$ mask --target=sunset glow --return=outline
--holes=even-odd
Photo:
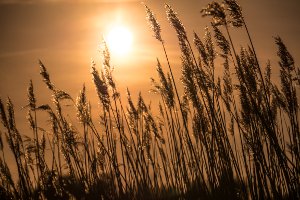
[[[116,55],[121,56],[125,55],[131,50],[133,37],[132,38],[132,33],[130,32],[128,28],[121,26],[115,26],[109,31],[106,37],[106,40],[109,48],[112,54],[112,55]]]
[[[171,0],[167,1],[155,0],[0,0],[0,200],[11,199],[104,199],[236,199],[240,200],[257,199],[300,199],[300,36],[300,0],[253,0],[249,1],[241,0]]]

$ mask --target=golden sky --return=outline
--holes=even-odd
[[[0,0],[0,96],[4,101],[7,96],[11,97],[18,111],[26,104],[26,89],[31,78],[33,80],[39,103],[46,103],[51,96],[47,92],[46,87],[42,82],[39,73],[38,59],[42,60],[50,73],[51,78],[58,88],[68,91],[75,97],[81,88],[82,84],[86,82],[89,97],[96,97],[90,73],[90,63],[92,57],[100,68],[101,64],[98,48],[102,37],[113,24],[121,24],[129,29],[133,35],[132,51],[122,59],[113,57],[112,63],[115,67],[115,75],[120,91],[124,96],[126,87],[130,88],[134,96],[141,90],[146,97],[152,96],[147,92],[151,88],[150,77],[155,77],[156,58],[160,59],[163,65],[166,63],[160,44],[154,39],[146,21],[144,8],[139,0],[28,0]],[[300,29],[299,21],[300,17],[300,0],[240,0],[260,60],[265,63],[269,57],[275,68],[277,64],[276,49],[272,36],[281,36],[297,62],[300,54],[300,47],[299,43]],[[179,80],[180,64],[180,55],[174,31],[169,25],[166,18],[164,7],[165,2],[169,3],[175,10],[186,27],[189,35],[192,36],[192,31],[196,31],[202,37],[205,26],[209,24],[209,20],[201,17],[200,11],[210,0],[171,0],[167,1],[155,0],[145,0],[144,2],[151,8],[156,15],[162,27],[162,35],[176,75],[176,79]],[[237,39],[243,39],[243,31],[234,34]]]

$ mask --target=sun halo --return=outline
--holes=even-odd
[[[123,26],[113,26],[108,32],[106,36],[106,41],[109,49],[112,55],[121,56],[123,56],[129,53],[132,47],[132,43],[133,39],[132,33],[127,27]]]

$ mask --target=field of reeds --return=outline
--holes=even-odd
[[[187,38],[186,29],[171,6],[165,5],[167,18],[177,35],[180,48],[182,65],[181,72],[181,82],[176,82],[169,60],[160,26],[153,12],[145,5],[147,19],[157,41],[161,45],[164,52],[167,65],[163,67],[157,59],[158,80],[152,79],[152,92],[156,93],[160,100],[158,105],[149,105],[140,94],[137,101],[133,102],[129,89],[125,95],[119,92],[113,76],[113,70],[110,64],[110,53],[104,41],[101,52],[104,61],[99,69],[93,61],[91,67],[91,73],[101,109],[92,111],[97,114],[97,121],[93,120],[90,104],[84,86],[76,98],[72,97],[53,83],[44,64],[40,62],[40,73],[46,86],[53,94],[52,104],[37,105],[37,95],[31,80],[28,89],[27,117],[32,133],[30,138],[17,130],[12,100],[7,99],[6,103],[0,100],[1,129],[0,151],[0,199],[199,199],[300,199],[300,146],[299,107],[298,102],[300,78],[300,69],[295,66],[294,60],[280,37],[274,37],[277,47],[278,65],[263,64],[258,60],[254,46],[240,7],[235,0],[225,0],[221,3],[212,2],[202,9],[203,16],[211,18],[211,26],[206,28],[203,38],[194,33],[194,38]],[[67,116],[63,102],[74,105],[81,127],[75,127]],[[239,49],[234,48],[240,44],[232,35],[232,30],[237,28],[248,36],[248,45]],[[11,151],[17,173],[15,180],[7,163],[5,148]],[[41,111],[48,114],[48,127],[40,127],[38,122]],[[272,68],[279,69],[279,77],[272,76]],[[122,102],[121,96],[127,95],[127,102]],[[216,73],[216,68],[221,69],[223,74]]]

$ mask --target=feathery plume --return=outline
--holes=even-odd
[[[110,53],[106,42],[103,40],[102,42],[101,49],[103,69],[104,78],[107,85],[112,89],[113,93],[113,95],[112,95],[114,99],[118,98],[120,96],[116,89],[116,85],[114,80],[113,77],[112,72],[113,74],[114,69],[110,64]]]
[[[35,110],[36,106],[36,101],[34,93],[32,80],[30,80],[29,86],[27,91],[27,95],[29,103],[29,106],[31,110]]]
[[[271,64],[269,60],[267,63],[267,67],[266,65],[264,76],[265,80],[265,84],[267,95],[270,96],[272,84],[271,79]]]
[[[182,61],[182,80],[181,78],[184,88],[184,92],[186,96],[190,99],[193,104],[194,107],[197,108],[201,105],[198,98],[197,94],[197,89],[195,85],[193,71],[191,68],[191,67],[188,62],[184,59]]]
[[[11,130],[15,130],[16,126],[15,125],[15,121],[14,108],[13,104],[10,98],[8,98],[7,101],[7,105],[8,117],[8,121],[9,127]]]
[[[215,26],[226,25],[226,15],[224,7],[218,3],[213,1],[214,2],[210,3],[204,8],[201,11],[203,17],[207,16],[211,16],[213,20],[213,23]]]
[[[141,92],[140,92],[138,97],[138,101],[137,108],[138,113],[142,113],[143,111],[147,110],[147,106],[146,106],[143,98],[141,94]]]
[[[285,98],[284,97],[284,96],[281,91],[280,91],[276,85],[273,85],[272,88],[272,93],[273,98],[278,106],[279,106],[286,112],[288,112],[288,103],[287,103]]]
[[[104,80],[100,77],[98,72],[95,67],[95,63],[96,62],[92,61],[92,74],[94,83],[96,88],[97,94],[101,102],[106,110],[110,109],[109,108],[109,105],[110,103],[108,89],[106,84]]]
[[[208,64],[208,57],[205,47],[203,43],[197,34],[194,31],[194,43],[202,59],[202,60],[207,67]]]
[[[278,55],[280,59],[280,61],[279,63],[282,68],[285,68],[289,70],[293,70],[294,68],[294,60],[293,58],[287,49],[285,45],[280,37],[275,37],[275,43],[277,44],[278,48],[277,56]]]
[[[60,90],[54,90],[54,95],[57,100],[61,100],[68,99],[72,100],[72,98],[69,94],[64,91]]]
[[[128,100],[127,113],[129,122],[129,126],[133,131],[136,135],[137,133],[136,122],[138,118],[138,112],[133,103],[129,89],[127,87],[127,102]]]
[[[91,118],[90,109],[90,105],[87,101],[85,89],[85,85],[83,85],[83,89],[80,92],[77,98],[76,99],[76,104],[77,116],[78,120],[82,123],[87,123],[89,122]]]
[[[156,123],[155,122],[151,113],[147,112],[146,111],[145,118],[145,122],[149,125],[150,125],[152,131],[155,137],[159,139],[163,144],[164,142],[164,138],[163,138],[161,134],[160,136],[159,130]]]
[[[50,82],[50,77],[49,73],[48,73],[46,68],[42,62],[43,61],[39,60],[40,70],[40,72],[41,76],[42,74],[43,80],[47,86],[50,90],[54,90],[55,88],[51,81]]]
[[[242,13],[242,9],[240,5],[234,0],[223,0],[224,3],[227,7],[228,12],[229,10],[229,15],[231,19],[229,22],[230,23],[235,27],[239,27],[243,26],[244,22]]]
[[[127,99],[129,106],[129,108],[127,109],[130,116],[134,118],[132,119],[137,119],[138,115],[138,113],[133,103],[131,96],[131,94],[128,88],[127,89]]]
[[[154,32],[154,36],[158,41],[163,42],[161,35],[161,29],[160,25],[157,20],[154,14],[147,5],[145,5],[146,13],[146,18],[151,29]]]
[[[110,53],[106,42],[103,38],[101,45],[100,43],[100,50],[99,50],[101,54],[102,58],[103,65],[106,66],[110,67]]]
[[[189,103],[188,98],[186,94],[183,94],[182,96],[181,105],[183,116],[185,119],[186,124],[188,121],[188,113],[190,112],[189,107]]]
[[[160,63],[158,59],[157,60],[157,70],[159,77],[161,85],[159,87],[161,93],[165,99],[167,104],[167,106],[172,107],[174,106],[174,95],[171,78],[170,77],[168,74],[167,77],[166,77],[163,71]]]
[[[186,40],[187,40],[187,36],[186,31],[184,26],[178,17],[177,13],[176,13],[170,5],[166,4],[165,5],[167,16],[167,17],[170,23],[175,29],[178,37],[183,39]]]
[[[212,40],[211,32],[209,30],[207,26],[205,29],[205,32],[204,43],[207,54],[208,59],[208,63],[212,66],[215,58],[216,58],[216,54],[213,41]]]
[[[32,116],[30,111],[28,111],[27,114],[26,118],[29,124],[31,129],[35,129],[35,123]]]
[[[216,40],[217,44],[222,51],[222,52],[221,56],[223,57],[227,57],[230,52],[230,47],[229,43],[223,34],[217,26],[214,25],[212,26],[214,31],[214,36]]]

